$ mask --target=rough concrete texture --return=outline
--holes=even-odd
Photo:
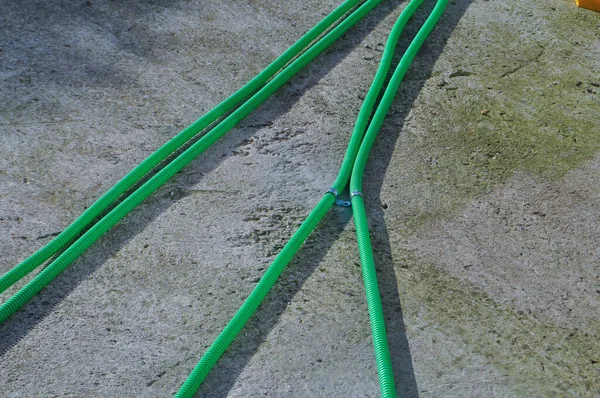
[[[405,397],[600,397],[600,14],[576,8],[570,0],[454,0],[412,66],[377,141],[368,166],[365,191],[398,390]],[[0,327],[0,395],[8,397],[158,397],[171,396],[255,284],[279,249],[334,179],[358,110],[381,57],[381,46],[406,1],[387,0],[222,140],[120,222],[53,283]],[[0,137],[0,272],[4,272],[49,241],[107,189],[164,142],[246,82],[340,2],[336,0],[218,1],[3,0],[0,9]],[[283,275],[255,316],[213,370],[197,394],[204,397],[374,397],[380,394],[350,210],[334,208]],[[404,49],[428,13],[422,10],[411,23],[399,49]]]

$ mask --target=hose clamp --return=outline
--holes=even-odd
[[[335,198],[335,200],[334,204],[341,207],[350,207],[352,202],[339,199],[338,200],[339,192],[337,189],[333,188],[329,188],[326,193],[331,193]]]
[[[354,191],[350,194],[350,198],[352,199],[353,197],[358,196],[363,197],[363,195],[361,191],[356,190]]]
[[[329,188],[326,192],[326,193],[330,193],[334,195],[334,196],[336,199],[339,195],[339,193],[337,189],[333,188]]]

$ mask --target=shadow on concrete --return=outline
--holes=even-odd
[[[393,365],[398,393],[404,397],[418,397],[418,389],[405,327],[388,233],[379,199],[384,177],[404,121],[444,47],[448,38],[472,0],[464,0],[450,4],[440,23],[417,57],[405,79],[423,82],[402,87],[398,95],[404,99],[392,109],[373,151],[372,159],[367,168],[365,194],[369,219],[373,227],[372,234]],[[213,170],[225,159],[221,153],[231,153],[242,139],[255,133],[257,128],[243,126],[235,129],[228,136],[206,152],[199,161],[193,163],[167,187],[162,188],[88,250],[85,254],[43,291],[0,327],[0,357],[28,333],[83,281],[91,275],[158,216],[170,207],[174,200],[165,192],[177,185],[182,198],[200,180],[196,176]],[[322,260],[342,231],[346,220],[341,223],[330,214],[301,250],[291,266],[299,283],[283,288],[275,288],[277,297],[266,301],[246,327],[246,334],[239,337],[210,374],[200,390],[201,396],[226,397],[237,378],[276,324],[290,301]],[[288,111],[303,93],[312,87],[354,49],[376,25],[392,12],[396,12],[402,1],[393,1],[382,4],[307,68],[310,72],[302,81],[301,90],[293,89],[298,79],[292,79],[290,83],[276,94],[250,117],[250,121],[267,121]],[[428,14],[423,10],[408,24],[406,37],[399,45],[399,53],[404,50]],[[326,244],[320,246],[310,244],[316,239]],[[277,103],[277,112],[269,111]],[[264,319],[263,313],[271,314],[268,319]]]
[[[350,219],[351,211],[337,211],[334,207],[324,218],[299,251],[294,259],[282,274],[270,293],[233,343],[210,373],[196,395],[200,397],[227,397],[238,377],[273,329],[288,306],[307,280],[319,266],[333,244],[344,230],[345,226]],[[293,283],[283,285],[281,281],[293,280]]]

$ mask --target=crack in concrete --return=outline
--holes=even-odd
[[[501,79],[502,78],[506,77],[517,72],[523,68],[533,63],[538,61],[544,53],[545,50],[543,46],[538,44],[541,50],[534,58],[520,65],[509,71],[508,71],[501,75]]]

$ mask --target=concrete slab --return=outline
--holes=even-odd
[[[600,14],[577,8],[571,1],[455,0],[413,64],[377,141],[368,166],[365,190],[398,390],[404,397],[596,397],[600,395],[600,320],[600,191]],[[204,351],[246,297],[277,252],[334,179],[358,110],[381,57],[381,46],[406,2],[387,0],[252,115],[109,232],[45,290],[0,327],[0,395],[8,397],[73,397],[169,396],[174,394]],[[0,272],[5,272],[43,245],[147,155],[255,75],[340,1],[160,1],[61,0],[53,2],[4,0],[0,17],[0,102]],[[306,244],[257,313],[203,384],[197,396],[216,397],[376,397],[379,389],[350,210],[336,207]],[[399,48],[404,49],[428,13],[417,14]],[[0,295],[2,303],[14,289]]]

